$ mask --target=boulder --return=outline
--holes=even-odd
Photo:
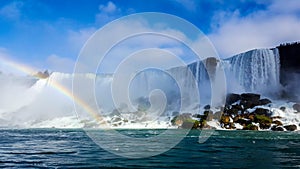
[[[232,104],[231,109],[236,109],[241,111],[244,110],[242,106],[240,105],[233,105]]]
[[[204,111],[203,115],[204,113],[203,119],[207,119],[205,120],[210,121],[213,119],[213,112],[211,110],[208,110]]]
[[[268,99],[264,98],[266,99],[260,99],[259,101],[259,105],[266,105],[272,103],[272,101]]]
[[[271,123],[259,123],[259,127],[262,129],[269,129],[271,127]]]
[[[225,130],[226,129],[236,129],[235,125],[233,124],[235,123],[230,123],[226,125],[224,125]]]
[[[203,128],[209,128],[208,124],[207,126],[207,121],[206,120],[202,120],[201,118],[200,125],[201,130]]]
[[[258,105],[258,101],[255,102],[257,103],[255,103],[251,101],[241,100],[240,102],[240,106],[244,108],[242,109],[245,110],[251,108],[252,108]]]
[[[236,108],[235,108],[233,105],[231,109],[227,109],[226,112],[227,115],[238,115],[238,113],[240,110]]]
[[[255,115],[254,114],[250,114],[247,118],[252,121],[256,120],[255,119]]]
[[[300,104],[297,103],[293,105],[293,109],[297,111],[298,113],[300,110]]]
[[[226,100],[226,105],[230,105],[240,100],[241,98],[242,97],[238,94],[231,93],[227,95]]]
[[[242,129],[244,130],[258,130],[258,126],[251,124],[249,124]]]
[[[241,94],[241,99],[245,101],[248,101],[255,102],[260,100],[260,95],[259,94],[249,93],[245,93]]]
[[[208,110],[212,107],[209,105],[208,105],[204,106],[205,111],[206,110]]]
[[[289,131],[295,131],[297,128],[297,126],[293,124],[294,125],[288,125],[284,126],[285,129]]]
[[[284,131],[283,127],[279,126],[276,126],[276,125],[272,127],[271,130],[274,131]]]
[[[287,108],[283,106],[281,107],[280,108],[281,111],[285,111],[286,109]]]
[[[235,122],[238,123],[243,126],[246,126],[253,123],[252,122],[251,120],[241,119],[243,118],[239,119]]]
[[[279,116],[273,116],[270,118],[275,119],[281,119],[283,117]]]
[[[263,129],[268,129],[270,128],[272,123],[272,119],[271,118],[264,115],[260,115],[256,114],[254,118],[254,122],[259,123],[260,128]]]
[[[221,116],[220,122],[224,124],[229,124],[230,120],[230,116],[227,115],[223,116],[225,115]]]
[[[257,108],[253,113],[259,115],[264,115],[269,117],[270,115],[271,117],[271,113],[272,114],[270,110],[261,108]]]
[[[242,118],[238,115],[239,116],[236,116],[233,118],[233,122],[236,122],[240,119]]]
[[[193,114],[192,117],[197,118],[203,118],[204,115],[197,114]]]
[[[281,121],[277,120],[273,121],[272,123],[277,125],[278,126],[282,126],[283,125]]]

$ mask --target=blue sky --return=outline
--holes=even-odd
[[[255,48],[264,48],[273,47],[281,43],[296,41],[300,41],[300,1],[296,0],[259,0],[255,1],[217,0],[153,0],[149,1],[133,0],[126,1],[120,0],[64,0],[60,1],[42,0],[25,0],[23,1],[0,1],[0,58],[5,58],[39,69],[49,69],[53,71],[71,72],[78,54],[85,41],[98,29],[109,22],[120,17],[139,12],[160,12],[172,14],[181,17],[194,24],[207,35],[215,46],[221,57],[226,57]]]

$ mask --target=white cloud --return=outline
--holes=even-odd
[[[58,56],[54,54],[52,54],[47,58],[46,63],[48,67],[51,71],[59,72],[72,73],[73,71],[74,66],[75,62],[71,59],[63,57]]]
[[[269,48],[274,47],[282,43],[300,40],[300,19],[294,12],[299,12],[300,1],[272,1],[266,10],[255,11],[247,16],[241,16],[239,11],[225,12],[218,12],[215,17],[214,24],[220,24],[220,26],[215,27],[213,32],[210,34],[208,36],[220,54],[224,57],[229,57],[235,54],[256,48]],[[284,7],[287,10],[279,10],[278,6],[297,6],[289,10]]]
[[[95,72],[98,65],[98,73],[99,72],[113,72],[118,65],[132,54],[140,50],[152,48],[166,50],[177,56],[185,62],[189,62],[196,59],[197,57],[187,46],[192,48],[202,56],[200,57],[216,56],[214,51],[211,47],[209,41],[201,35],[196,35],[190,36],[191,30],[184,26],[178,27],[177,22],[169,19],[171,18],[162,18],[163,16],[158,16],[161,17],[153,22],[153,17],[149,18],[145,16],[136,15],[129,18],[125,18],[116,22],[110,23],[111,25],[104,27],[91,38],[88,43],[89,43],[82,52],[79,61],[83,67],[79,67],[78,72]],[[161,55],[152,57],[148,54],[145,58],[141,59],[150,64],[150,60],[154,60],[160,62],[162,67],[168,68],[178,66],[178,60],[171,60],[170,57]],[[111,46],[112,48],[102,61],[100,67],[99,65],[100,59]],[[185,44],[170,37],[172,36],[184,42]]]
[[[96,23],[100,25],[102,25],[115,19],[119,17],[120,17],[121,9],[116,6],[113,2],[109,1],[106,5],[101,4],[100,6],[99,4],[99,12],[100,13],[96,14]]]
[[[110,1],[106,4],[108,5],[101,5],[99,6],[99,10],[102,12],[109,13],[113,13],[117,10],[119,10],[113,2]]]
[[[289,13],[292,14],[296,12],[300,12],[300,7],[299,0],[287,0],[289,1],[283,0],[276,0],[274,1],[273,2],[269,7],[269,11],[271,11],[275,13],[287,13],[285,14]]]
[[[17,19],[21,16],[21,12],[20,9],[23,5],[23,3],[21,2],[13,2],[5,6],[0,9],[0,16],[4,17],[8,19],[13,19],[13,20]]]

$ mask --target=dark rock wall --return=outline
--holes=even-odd
[[[290,79],[291,79],[290,75],[300,73],[300,43],[293,43],[289,44],[286,44],[278,46],[280,57],[280,66],[281,64],[280,74],[281,78],[280,79],[281,84],[286,85],[288,84],[289,80]]]
[[[296,101],[299,102],[300,100],[300,87],[299,89],[300,83],[300,43],[298,42],[296,43],[289,43],[281,45],[277,47],[279,51],[280,59],[280,82],[283,86],[284,88],[283,93],[283,97],[288,99],[292,101]]]

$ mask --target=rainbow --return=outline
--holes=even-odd
[[[102,124],[105,124],[101,115],[100,116],[96,110],[95,110],[87,103],[82,99],[74,94],[72,91],[56,81],[51,81],[51,83],[48,83],[50,87],[54,88],[56,90],[72,101],[77,104],[87,112],[98,122]],[[31,76],[37,73],[37,69],[35,69],[31,67],[24,64],[19,63],[3,57],[0,57],[1,62],[10,68],[14,69],[27,75],[29,75]],[[79,118],[78,115],[77,118]]]

